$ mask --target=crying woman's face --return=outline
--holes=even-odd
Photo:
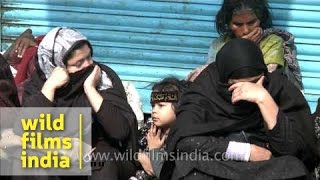
[[[68,73],[74,73],[83,69],[93,64],[93,60],[91,54],[91,50],[87,44],[86,44],[79,49],[75,50],[72,57],[68,60],[67,59],[67,63],[66,68]]]
[[[240,82],[249,82],[256,83],[263,75],[264,74],[260,74],[260,75],[252,77],[247,78],[235,79],[230,79],[228,80],[228,84],[230,85]]]

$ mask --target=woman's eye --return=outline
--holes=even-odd
[[[81,60],[79,61],[74,65],[78,68],[80,68],[82,65],[84,61],[85,60]]]
[[[235,26],[242,26],[242,23],[234,23]]]
[[[248,22],[248,25],[254,25],[257,21],[258,20],[255,20]]]
[[[75,67],[80,68],[81,66],[81,64],[79,63],[75,65],[77,66]]]

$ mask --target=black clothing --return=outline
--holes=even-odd
[[[130,155],[134,155],[137,150],[137,123],[135,115],[127,102],[126,95],[120,79],[113,70],[106,66],[98,63],[102,71],[106,72],[112,83],[113,87],[103,90],[99,90],[100,95],[103,97],[103,101],[99,110],[97,113],[93,113],[92,136],[92,145],[97,149],[92,153],[125,153],[131,151]],[[56,91],[54,102],[49,101],[41,92],[42,87],[46,80],[46,78],[38,66],[37,68],[37,73],[34,73],[30,82],[26,85],[24,98],[23,102],[23,106],[30,107],[91,107],[83,88],[83,83],[93,70],[93,66],[89,67],[70,75],[70,81],[66,87],[61,88]],[[118,177],[127,177],[134,175],[135,163],[133,158],[129,156],[129,160],[122,161],[111,163],[107,162],[103,167],[93,169],[92,173],[95,178],[105,178],[107,173],[114,171],[110,169],[118,169]],[[113,173],[112,177],[117,177]]]
[[[17,90],[12,73],[11,72],[10,67],[8,63],[2,55],[0,53],[0,107],[19,107],[20,105],[20,103],[18,97]]]
[[[291,178],[305,176],[306,172],[303,163],[299,162],[298,158],[304,162],[310,170],[314,167],[314,163],[317,159],[315,146],[316,140],[314,132],[314,124],[310,119],[310,110],[305,99],[299,90],[292,84],[279,72],[275,72],[271,74],[266,73],[262,57],[255,46],[247,40],[234,40],[226,44],[218,54],[216,63],[210,64],[191,85],[189,90],[181,97],[181,104],[177,113],[177,119],[170,130],[167,140],[167,151],[171,156],[174,152],[176,158],[180,156],[179,152],[186,152],[190,153],[196,151],[203,157],[202,153],[206,153],[214,160],[181,161],[169,159],[164,165],[161,174],[161,179],[177,179],[182,177],[186,178],[188,174],[194,170],[197,170],[210,176],[229,179],[238,179],[242,177],[248,179],[259,179],[267,177],[271,179]],[[244,101],[233,105],[231,102],[231,94],[226,83],[231,74],[243,67],[246,71],[251,68],[255,71],[265,75],[264,87],[269,93],[279,107],[276,126],[271,130],[267,130],[264,126],[264,120],[257,105]],[[225,153],[230,140],[235,141],[232,135],[241,132],[249,135],[245,142],[269,148],[275,158],[268,161],[254,162],[219,161],[223,157],[216,157],[217,153]],[[234,54],[233,49],[237,49]],[[224,74],[222,78],[220,74]]]

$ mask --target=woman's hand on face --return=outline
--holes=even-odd
[[[101,70],[99,66],[97,65],[96,64],[91,74],[88,76],[83,85],[85,93],[92,107],[95,112],[98,112],[101,106],[103,101],[103,97],[100,94],[96,88],[96,87],[99,81],[100,83],[101,77]]]
[[[101,77],[101,70],[99,66],[97,65],[96,64],[92,72],[87,78],[84,83],[84,87],[87,88],[96,88],[96,87],[98,83],[99,81],[100,83]]]
[[[166,138],[166,135],[163,135],[161,139],[161,129],[156,127],[155,125],[152,125],[147,135],[147,140],[149,149],[153,149],[160,148],[164,146],[164,142]]]
[[[45,97],[52,102],[54,101],[55,91],[57,89],[63,86],[69,82],[69,75],[66,69],[65,69],[61,67],[55,67],[51,75],[44,84],[41,91]]]
[[[258,102],[263,101],[263,100],[266,96],[268,94],[267,90],[263,87],[264,76],[261,76],[259,80],[255,83],[249,82],[238,82],[234,84],[229,87],[229,91],[232,92],[232,97],[231,99],[232,103],[235,103],[241,100],[247,101],[258,104]]]
[[[250,147],[251,151],[250,152],[250,156],[249,161],[263,161],[268,160],[270,159],[272,155],[271,151],[265,148],[257,146],[258,145],[251,144]]]
[[[250,40],[257,43],[258,42],[260,41],[262,37],[263,31],[261,27],[258,27],[256,28],[248,34],[244,36],[242,36],[242,38]]]
[[[51,75],[48,79],[45,84],[50,86],[54,89],[57,89],[63,86],[68,83],[70,79],[69,76],[69,75],[66,69],[61,67],[55,67]]]

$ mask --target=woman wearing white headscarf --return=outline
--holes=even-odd
[[[77,31],[72,29],[59,27],[53,29],[47,34],[39,45],[38,52],[38,61],[36,67],[36,73],[32,75],[32,80],[26,85],[23,102],[23,106],[34,107],[91,107],[93,111],[92,140],[93,146],[97,149],[92,153],[108,153],[112,154],[125,152],[129,150],[135,152],[136,150],[136,138],[137,124],[135,116],[127,101],[126,94],[120,79],[114,71],[108,67],[93,61],[92,57],[93,53],[91,45],[87,38]],[[91,179],[105,179],[106,176],[109,179],[126,179],[135,173],[135,164],[131,161],[119,161],[97,160],[98,161],[103,161],[103,167],[93,167]]]

